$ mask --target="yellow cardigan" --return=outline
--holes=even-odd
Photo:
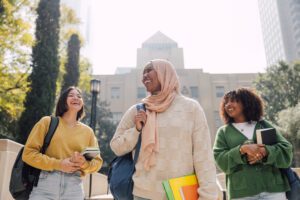
[[[23,154],[22,159],[28,164],[34,167],[38,168],[42,170],[49,171],[57,170],[61,171],[61,166],[60,164],[63,159],[73,156],[72,155],[75,151],[80,152],[87,147],[94,147],[98,146],[97,140],[91,128],[80,122],[79,122],[73,127],[69,127],[63,119],[59,116],[59,124],[49,145],[44,156],[40,151],[43,144],[44,139],[49,127],[50,121],[50,117],[46,116],[41,119],[36,123],[31,132],[29,136],[25,145]],[[100,155],[90,161],[88,161],[81,167],[82,177],[88,173],[92,173],[97,171],[100,169],[103,161]]]

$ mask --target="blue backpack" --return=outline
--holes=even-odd
[[[130,152],[122,156],[119,156],[114,159],[110,164],[110,166],[108,174],[108,181],[110,190],[115,200],[133,200],[133,187],[134,183],[133,182],[132,177],[135,171],[135,165],[137,161],[138,158],[141,145],[141,134],[139,134],[139,136],[134,157],[134,160],[132,157],[132,152]],[[145,110],[145,105],[143,104],[137,104],[136,106],[137,110],[141,109]]]

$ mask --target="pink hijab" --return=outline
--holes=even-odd
[[[148,96],[141,101],[146,104],[147,112],[147,119],[142,135],[141,158],[143,163],[146,170],[150,170],[151,167],[155,165],[156,159],[156,155],[159,151],[159,146],[157,126],[157,113],[163,112],[168,109],[171,104],[179,92],[179,80],[177,74],[173,65],[169,61],[161,59],[157,59],[150,61],[154,69],[157,73],[158,79],[161,85],[161,91],[156,95],[152,95]]]

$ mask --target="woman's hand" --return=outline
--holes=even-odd
[[[67,158],[63,160],[62,160],[60,164],[61,164],[61,171],[67,173],[72,173],[79,170],[80,168],[80,166],[78,164],[71,161],[71,158]]]
[[[242,150],[246,155],[247,153],[247,159],[250,165],[256,163],[261,160],[267,155],[267,150],[266,152],[265,145],[263,144],[248,144],[244,145],[240,148],[244,148]]]
[[[74,152],[74,153],[71,158],[70,161],[72,162],[80,167],[84,165],[86,161],[85,157],[78,152]]]
[[[147,118],[146,112],[143,110],[139,110],[137,113],[136,117],[135,115],[135,119],[136,129],[139,131],[141,131],[146,122]]]

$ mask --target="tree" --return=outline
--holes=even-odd
[[[300,98],[300,64],[296,63],[292,65],[289,65],[283,62],[279,62],[279,64],[269,67],[264,74],[259,74],[258,78],[255,82],[255,86],[257,90],[261,95],[264,100],[265,104],[265,113],[266,118],[270,120],[274,123],[276,123],[277,116],[278,112],[289,107],[294,107],[298,102]]]
[[[34,2],[27,0],[1,0],[0,3],[0,83],[0,137],[4,137],[14,139],[16,131],[16,124],[18,119],[24,108],[23,103],[29,87],[27,79],[30,68],[30,49],[32,46],[34,41],[33,36],[31,33],[33,21],[30,19],[33,19],[34,11],[32,13]]]
[[[19,123],[19,130],[20,142],[24,143],[25,142],[32,127],[42,116],[49,115],[53,112],[53,110],[56,92],[56,84],[59,68],[58,48],[59,46],[59,21],[60,13],[59,6],[60,0],[40,0],[37,10],[36,29],[36,43],[32,51],[32,72],[29,77],[29,80],[31,84],[31,89],[26,97],[25,104],[25,109],[21,116]]]
[[[294,166],[300,166],[300,103],[298,103],[295,107],[291,107],[287,109],[280,111],[279,113],[277,122],[283,135],[291,142],[294,148]]]
[[[60,20],[60,48],[59,52],[60,58],[60,70],[57,83],[58,91],[62,91],[60,90],[61,86],[62,88],[63,78],[66,73],[65,68],[67,60],[67,53],[66,49],[67,43],[71,36],[74,34],[78,35],[78,37],[81,46],[84,45],[84,39],[81,35],[76,28],[77,28],[80,23],[79,17],[78,19],[75,12],[75,11],[63,4],[62,4],[60,8],[62,14]],[[88,91],[91,78],[92,71],[91,69],[91,65],[87,58],[86,58],[81,55],[78,56],[80,56],[79,61],[79,74],[80,74],[78,86],[84,91]]]
[[[63,91],[69,87],[70,86],[75,85],[73,86],[78,86],[79,78],[80,74],[79,73],[79,61],[80,47],[80,43],[79,38],[77,34],[73,34],[70,39],[68,43],[68,60],[65,66],[66,73],[64,75],[63,81],[63,85],[61,91]]]

